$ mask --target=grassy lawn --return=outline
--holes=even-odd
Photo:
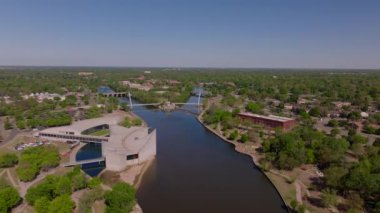
[[[294,184],[289,184],[284,178],[274,174],[270,173],[266,173],[266,174],[270,179],[280,193],[287,205],[289,205],[291,201],[296,199],[296,189]]]
[[[97,136],[105,136],[110,134],[110,130],[108,129],[103,129],[96,131],[88,135]]]

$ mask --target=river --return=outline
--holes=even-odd
[[[235,151],[233,145],[227,143],[203,127],[193,114],[182,111],[177,111],[169,113],[155,110],[147,110],[143,107],[136,107],[132,110],[147,122],[149,126],[157,129],[157,157],[144,174],[140,187],[137,193],[138,201],[145,213],[157,213],[216,212],[285,212],[284,203],[273,186],[264,175],[253,163],[251,158]],[[188,101],[192,103],[198,102],[195,96]]]
[[[190,110],[194,113],[178,110],[170,113],[157,110],[149,110],[145,107],[133,107],[133,112],[142,117],[149,126],[157,129],[157,156],[151,165],[144,174],[137,195],[138,201],[145,213],[181,213],[194,212],[221,213],[226,212],[230,213],[263,212],[286,212],[285,205],[274,187],[265,176],[253,163],[251,158],[235,151],[233,145],[225,142],[201,125],[194,114],[199,110],[193,106],[183,106],[183,109]],[[80,150],[76,157],[79,160],[101,157],[101,146],[94,144],[88,144]],[[92,164],[81,167],[88,174],[95,176],[103,169],[104,165]],[[197,97],[192,97],[187,101],[191,103],[197,103]]]

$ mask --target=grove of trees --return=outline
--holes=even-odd
[[[19,165],[16,170],[17,174],[21,181],[31,181],[39,174],[40,170],[48,170],[49,168],[53,168],[59,165],[60,161],[58,150],[55,146],[51,145],[47,145],[45,146],[41,146],[28,148],[22,152],[20,160]]]

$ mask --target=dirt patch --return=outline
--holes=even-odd
[[[101,179],[104,184],[111,187],[115,184],[119,182],[121,182],[120,174],[117,172],[109,171],[105,170],[107,171],[102,172],[100,176]]]

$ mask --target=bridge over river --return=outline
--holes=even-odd
[[[61,166],[65,167],[71,167],[73,166],[86,164],[93,163],[98,163],[105,162],[105,158],[103,157],[99,157],[101,158],[89,159],[85,160],[81,160],[73,162],[66,163]]]
[[[173,103],[169,102],[157,103],[149,103],[137,104],[133,104],[132,100],[132,96],[130,92],[115,92],[110,88],[105,86],[101,86],[103,87],[98,88],[98,92],[104,96],[107,97],[120,97],[120,98],[124,97],[128,97],[129,99],[128,107],[132,108],[131,109],[135,106],[156,106],[175,105],[190,105],[201,106],[202,104],[200,101],[204,94],[203,95],[202,89],[194,90],[191,92],[191,96],[192,95],[198,96],[197,102],[193,103],[184,102],[182,103]]]

